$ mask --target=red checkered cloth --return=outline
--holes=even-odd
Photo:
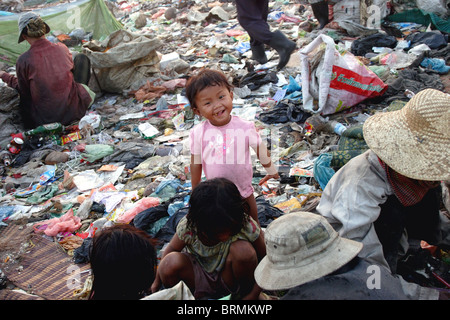
[[[385,170],[389,183],[393,189],[394,193],[400,202],[405,206],[411,206],[416,204],[421,201],[426,194],[429,190],[438,186],[439,185],[439,181],[429,181],[417,180],[409,178],[395,171],[391,168],[378,157],[379,162]]]

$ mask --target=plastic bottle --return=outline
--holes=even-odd
[[[347,128],[342,124],[334,120],[328,121],[324,118],[318,114],[316,114],[306,119],[304,127],[305,135],[310,135],[314,132],[319,133],[317,132],[325,131],[331,133],[335,133],[341,135]]]
[[[334,120],[330,121],[330,127],[333,132],[339,135],[343,135],[342,134],[347,128],[342,124]]]

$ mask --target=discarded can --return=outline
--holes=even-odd
[[[5,166],[9,166],[10,165],[12,160],[11,156],[9,152],[5,150],[0,153],[0,157],[3,161]]]
[[[21,150],[22,146],[24,142],[21,138],[17,137],[14,137],[8,145],[7,147],[10,153],[11,152],[13,154],[18,154]]]

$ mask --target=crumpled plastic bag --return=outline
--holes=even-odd
[[[141,299],[142,300],[195,300],[195,299],[187,285],[182,281],[181,280],[178,284],[170,288],[161,290],[154,293]]]
[[[322,190],[324,190],[328,182],[335,173],[334,169],[330,166],[333,155],[329,153],[323,153],[315,160],[313,168],[313,174],[315,179],[319,184]]]
[[[105,184],[105,181],[101,179],[97,173],[94,170],[90,169],[84,171],[77,174],[73,177],[73,182],[76,187],[82,192],[101,187],[101,186]]]
[[[406,68],[413,64],[417,57],[415,54],[412,54],[406,53],[401,50],[396,50],[390,53],[389,53],[380,59],[380,63],[383,65],[387,65],[390,69],[401,69]]]
[[[69,209],[62,217],[58,218],[54,218],[49,220],[36,223],[33,227],[36,233],[42,232],[48,236],[55,236],[61,232],[68,232],[73,233],[81,227],[81,218],[74,216],[73,209]]]
[[[94,144],[92,145],[86,145],[85,148],[85,152],[81,154],[81,156],[84,160],[92,163],[93,162],[100,159],[112,154],[114,151],[114,147],[110,145],[100,144]]]
[[[393,36],[385,35],[381,33],[377,33],[375,34],[363,37],[352,42],[351,49],[352,54],[359,56],[363,56],[367,53],[373,52],[372,47],[384,47],[393,49],[397,46],[398,40]]]
[[[99,114],[92,112],[90,112],[82,118],[80,120],[78,126],[80,130],[84,128],[85,126],[89,125],[93,128],[92,129],[96,130],[101,128],[101,117]]]
[[[41,187],[29,197],[27,198],[26,203],[29,204],[37,204],[42,203],[47,200],[52,198],[56,193],[59,190],[58,185],[54,184],[50,184],[52,185],[46,185]]]
[[[435,30],[436,31],[425,32],[413,33],[407,36],[406,40],[411,42],[411,47],[414,47],[420,44],[425,44],[431,49],[440,49],[446,46],[447,45],[447,41],[444,35],[439,31]]]
[[[1,222],[11,216],[14,212],[15,208],[15,206],[1,206],[0,209],[0,226],[6,226],[7,224],[3,222]]]
[[[163,204],[146,209],[136,215],[133,220],[133,225],[139,229],[146,230],[150,229],[153,224],[159,220],[164,217],[169,217],[167,210],[168,210],[168,203],[163,203]]]
[[[140,87],[134,94],[137,101],[141,102],[147,100],[151,100],[156,98],[160,98],[167,90],[167,88],[163,86],[153,85],[148,81],[147,82],[147,83]]]
[[[288,84],[284,87],[286,90],[286,94],[301,90],[301,87],[299,83],[290,75]]]
[[[258,213],[258,217],[261,227],[267,227],[270,223],[284,214],[284,212],[278,208],[274,207],[268,200],[266,200],[264,196],[258,196],[256,199],[257,209]]]
[[[250,90],[254,91],[258,89],[265,84],[272,83],[277,83],[279,80],[277,76],[276,72],[270,71],[264,71],[260,72],[252,71],[250,72],[239,79],[234,79],[234,81],[238,81],[239,82],[234,84],[238,86],[238,87],[242,87],[246,85],[247,85]]]
[[[139,213],[147,209],[152,207],[157,206],[160,204],[160,199],[155,197],[147,197],[141,199],[134,204],[132,208],[126,211],[116,219],[116,222],[121,223],[128,223]]]
[[[81,219],[83,220],[88,218],[89,216],[90,210],[93,204],[93,199],[89,198],[86,198],[81,204],[77,212],[77,216]]]
[[[179,180],[175,179],[171,180],[167,179],[160,182],[160,183],[152,195],[159,198],[163,201],[166,201],[175,196],[182,188],[182,186]]]
[[[302,123],[311,115],[304,111],[301,106],[297,104],[280,102],[272,108],[266,111],[261,112],[258,116],[258,119],[263,122],[268,124],[279,123],[293,122]]]
[[[279,209],[283,211],[284,213],[288,213],[296,211],[301,209],[301,204],[297,197],[292,197],[292,198],[286,201],[281,202],[274,205],[274,207]]]
[[[421,63],[421,67],[429,68],[433,70],[438,72],[440,74],[447,74],[450,70],[450,66],[447,66],[445,61],[444,59],[434,58],[424,58]]]
[[[85,238],[80,246],[74,250],[74,256],[73,254],[74,263],[79,264],[84,263],[88,263],[90,260],[89,254],[92,246],[92,242],[93,238],[91,237],[87,237],[89,238]]]

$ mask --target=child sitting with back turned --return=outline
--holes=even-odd
[[[191,154],[191,180],[193,189],[199,184],[203,170],[207,179],[222,177],[229,179],[238,187],[241,195],[247,202],[250,208],[250,216],[259,224],[256,201],[253,195],[254,190],[252,184],[253,172],[250,147],[254,149],[258,158],[268,174],[260,181],[260,185],[272,178],[278,179],[279,175],[271,160],[266,146],[257,132],[254,123],[240,118],[231,114],[233,107],[233,91],[224,74],[218,71],[205,69],[197,75],[190,78],[186,86],[186,95],[195,114],[207,119],[194,127],[190,132]]]
[[[89,300],[137,300],[142,298],[148,294],[154,281],[157,268],[156,241],[144,231],[128,224],[118,224],[111,227],[108,227],[96,233],[92,240],[92,247],[89,253],[90,263],[93,275],[93,284]],[[114,281],[120,275],[125,278],[118,281]]]
[[[193,190],[189,202],[189,211],[179,222],[175,234],[164,251],[161,262],[158,267],[156,279],[152,287],[153,292],[157,291],[162,283],[165,288],[172,287],[182,281],[188,286],[196,299],[217,299],[228,295],[234,294],[243,299],[257,299],[261,290],[256,284],[254,277],[254,272],[259,260],[265,256],[265,246],[259,225],[245,212],[248,207],[247,203],[241,197],[238,189],[232,182],[224,178],[216,178],[202,182]]]

